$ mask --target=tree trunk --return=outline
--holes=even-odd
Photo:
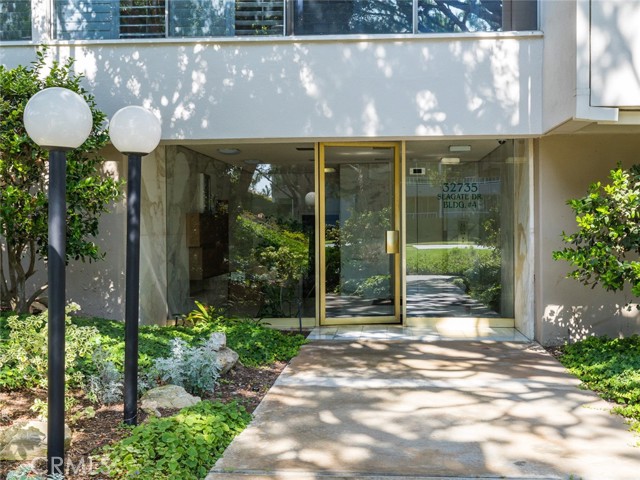
[[[24,245],[10,245],[5,243],[7,255],[7,259],[8,275],[5,275],[4,266],[4,258],[0,258],[3,263],[0,267],[0,285],[2,296],[2,307],[11,309],[19,313],[28,313],[30,308],[33,303],[47,288],[46,284],[37,288],[30,296],[27,291],[26,281],[35,273],[36,254],[34,242],[30,242],[29,248]],[[21,261],[26,249],[27,250],[28,260],[28,267],[26,271]]]

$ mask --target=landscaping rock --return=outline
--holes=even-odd
[[[182,409],[196,404],[201,401],[200,397],[191,395],[182,387],[174,385],[164,385],[147,391],[142,397],[141,402],[141,409],[151,415],[162,416],[158,408],[175,409]]]
[[[13,461],[32,460],[47,456],[47,422],[39,421],[22,421],[15,423],[11,426],[0,431],[0,460]],[[71,442],[72,432],[66,424],[65,426],[65,449],[69,447]]]
[[[210,335],[207,341],[208,344],[212,346],[213,350],[220,350],[226,347],[226,334],[223,332],[215,332]]]
[[[219,370],[221,376],[225,374],[229,371],[235,366],[238,361],[239,357],[238,353],[231,349],[227,347],[223,347],[217,352],[216,361],[217,366]]]

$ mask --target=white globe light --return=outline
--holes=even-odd
[[[23,118],[26,131],[33,141],[42,147],[52,149],[74,149],[83,144],[91,132],[93,121],[91,110],[82,96],[68,89],[60,87],[50,87],[37,92],[26,104]]]
[[[312,192],[307,193],[305,196],[305,204],[310,207],[316,206],[315,205],[315,192],[312,191]]]
[[[157,117],[150,111],[140,106],[128,106],[117,111],[112,118],[109,127],[109,134],[112,142],[117,149],[123,153],[128,153],[146,155],[153,151],[159,143],[161,138],[161,124]]]

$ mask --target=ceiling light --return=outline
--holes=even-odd
[[[335,173],[336,171],[336,169],[331,167],[325,167],[324,169],[324,173]]]
[[[240,153],[240,150],[236,148],[218,148],[217,151],[222,154],[227,155],[235,155]]]
[[[448,165],[459,164],[460,162],[460,158],[458,157],[442,157],[440,163],[443,164]]]
[[[256,159],[247,159],[243,161],[243,162],[248,165],[257,165],[261,163],[261,161]]]
[[[452,152],[467,152],[471,151],[471,146],[469,145],[450,145],[449,147],[449,151]]]

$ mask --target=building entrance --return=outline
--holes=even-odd
[[[405,252],[406,270],[406,316],[408,324],[427,323],[432,319],[482,319],[485,324],[512,326],[514,313],[514,142],[500,142],[493,140],[444,146],[438,141],[440,148],[431,152],[407,146],[405,194],[406,202]]]
[[[513,326],[515,314],[515,233],[521,213],[517,167],[522,158],[522,142],[489,140],[461,141],[432,140],[409,142],[340,142],[297,144],[239,144],[237,148],[218,145],[167,148],[167,217],[168,297],[171,316],[191,311],[195,300],[213,306],[225,315],[259,318],[281,327],[386,323],[413,326],[448,320],[460,326],[471,321],[498,326]]]
[[[399,323],[401,310],[400,301],[400,266],[399,145],[394,143],[377,143],[327,143],[319,145],[317,166],[319,183],[318,210],[319,215],[320,325],[364,323]]]

